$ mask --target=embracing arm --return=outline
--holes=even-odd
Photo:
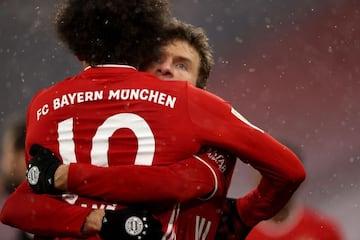
[[[207,154],[203,154],[198,157],[192,157],[169,165],[161,166],[141,166],[137,165],[125,166],[100,167],[86,164],[70,164],[69,166],[63,165],[59,167],[55,174],[55,186],[62,190],[66,190],[78,194],[91,197],[99,197],[107,201],[123,202],[128,203],[138,203],[162,201],[179,202],[190,199],[208,195],[215,191],[219,192],[224,191],[223,184],[217,184],[221,174],[201,158],[207,158]]]
[[[16,191],[12,193],[6,201],[1,211],[0,219],[3,223],[37,235],[52,236],[82,236],[82,228],[85,221],[92,209],[73,205],[58,199],[53,196],[44,194],[34,194],[29,187],[27,182],[25,182],[19,186]]]
[[[260,221],[271,217],[283,207],[293,194],[305,178],[305,171],[301,162],[295,154],[285,146],[266,133],[249,122],[229,104],[223,100],[206,92],[198,92],[194,90],[195,94],[188,96],[192,100],[189,104],[189,114],[194,131],[198,136],[202,136],[203,144],[221,147],[233,153],[243,161],[249,164],[260,172],[262,178],[259,184],[255,189],[245,196],[237,200],[236,204],[242,221],[248,226],[253,226]]]
[[[251,165],[261,173],[262,177],[257,187],[243,197],[238,199],[236,203],[240,215],[244,222],[249,226],[253,226],[262,220],[268,219],[274,216],[277,212],[283,208],[303,181],[305,178],[305,170],[300,160],[286,147],[277,142],[269,136],[265,136],[262,138],[268,145],[269,152],[264,152],[263,158],[275,162],[269,163],[267,162],[249,161]]]
[[[8,199],[2,210],[0,218],[3,223],[33,233],[37,236],[62,237],[67,237],[79,239],[111,239],[128,239],[130,235],[123,226],[129,218],[135,216],[143,220],[145,228],[139,233],[144,240],[153,239],[158,239],[161,234],[161,223],[152,216],[150,211],[140,208],[129,208],[97,200],[75,196],[67,196],[68,200],[71,204],[57,199],[50,195],[32,193],[25,182]],[[98,206],[98,209],[93,209],[89,207],[94,207]]]
[[[208,158],[206,153],[176,162],[172,164],[159,166],[125,165],[119,165],[108,167],[101,167],[88,164],[74,163],[69,166],[62,165],[59,159],[51,151],[38,145],[32,145],[30,152],[33,157],[28,164],[27,179],[33,191],[37,193],[46,193],[55,194],[61,192],[69,192],[92,198],[97,198],[107,201],[126,204],[143,203],[157,203],[160,201],[164,201],[168,203],[175,203],[198,197],[207,198],[212,195],[224,191],[224,184],[217,184],[223,179],[222,174],[213,167],[211,160],[209,163],[201,158]]]
[[[273,217],[278,211],[282,209],[289,200],[305,178],[305,171],[301,162],[294,153],[293,153],[285,146],[281,144],[267,134],[257,131],[252,132],[253,141],[258,141],[265,145],[260,148],[259,143],[253,143],[247,150],[250,155],[246,155],[241,159],[253,167],[259,171],[262,177],[257,187],[243,197],[239,198],[236,203],[237,208],[241,219],[247,226],[251,227],[263,220]]]

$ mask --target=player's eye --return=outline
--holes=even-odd
[[[177,65],[176,63],[176,68],[182,69],[183,70],[187,70],[187,65],[183,63],[178,63]]]

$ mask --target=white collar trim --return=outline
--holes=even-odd
[[[111,67],[124,68],[128,68],[136,70],[136,68],[132,66],[128,65],[124,65],[112,64],[104,64],[102,65],[89,66],[84,69],[84,71],[85,71],[93,67],[101,68],[102,67]]]

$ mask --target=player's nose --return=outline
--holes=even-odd
[[[171,61],[167,60],[168,61],[162,61],[162,62],[157,64],[157,67],[156,72],[159,77],[163,78],[170,79],[174,77],[173,67],[172,66]]]

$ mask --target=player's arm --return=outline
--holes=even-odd
[[[58,200],[56,195],[37,194],[33,193],[26,181],[16,191],[10,195],[2,209],[0,219],[3,223],[23,230],[34,234],[38,236],[52,236],[81,238],[98,235],[104,240],[117,239],[138,239],[138,236],[145,240],[161,239],[162,234],[161,229],[161,223],[152,216],[150,211],[140,208],[129,208],[125,207],[115,210],[93,209],[70,204],[64,201]],[[125,222],[132,217],[138,217],[142,222],[145,227],[136,234],[130,234],[125,227]],[[89,203],[96,202],[90,199],[81,199]]]
[[[205,197],[213,192],[219,185],[214,181],[217,177],[217,173],[199,157],[193,157],[165,166],[114,166],[107,168],[84,164],[70,164],[70,166],[64,166],[64,169],[68,168],[67,190],[79,194],[92,197],[99,197],[106,200],[137,203],[164,201],[169,202],[180,202],[194,198]]]
[[[7,199],[1,211],[0,220],[5,224],[39,235],[50,236],[48,235],[65,236],[77,236],[79,237],[83,235],[82,228],[86,218],[92,210],[78,206],[69,204],[58,199],[57,196],[53,196],[42,194],[34,194],[29,187],[27,182],[24,182]]]
[[[204,91],[200,92],[198,90],[190,89],[189,98],[193,100],[189,104],[189,117],[193,130],[198,136],[202,136],[203,144],[221,147],[236,154],[243,161],[250,164],[261,173],[262,178],[259,184],[255,189],[245,196],[237,200],[236,204],[242,221],[248,226],[253,226],[260,221],[271,217],[283,207],[303,181],[305,177],[305,171],[301,162],[295,154],[268,134],[250,123],[237,112],[226,102]]]
[[[241,218],[247,226],[253,226],[262,220],[268,219],[274,216],[277,212],[283,208],[303,181],[305,178],[305,171],[301,162],[293,152],[285,146],[278,142],[266,133],[256,132],[253,136],[267,146],[259,147],[264,152],[257,152],[255,148],[250,150],[250,156],[245,156],[248,162],[263,175],[262,176],[259,185],[243,197],[237,199],[236,204],[238,210]]]
[[[217,171],[208,163],[201,158],[207,158],[206,154],[192,157],[169,165],[159,166],[122,165],[107,167],[102,167],[86,164],[79,163],[67,165],[60,164],[60,161],[48,150],[37,145],[38,151],[33,151],[34,158],[29,163],[28,180],[34,191],[38,193],[53,193],[59,190],[75,193],[83,196],[100,198],[107,201],[127,203],[149,203],[161,201],[172,202],[180,202],[190,199],[200,197],[206,197],[216,191],[224,191],[223,185],[219,188],[219,179],[222,174]],[[38,168],[40,171],[36,172]]]

